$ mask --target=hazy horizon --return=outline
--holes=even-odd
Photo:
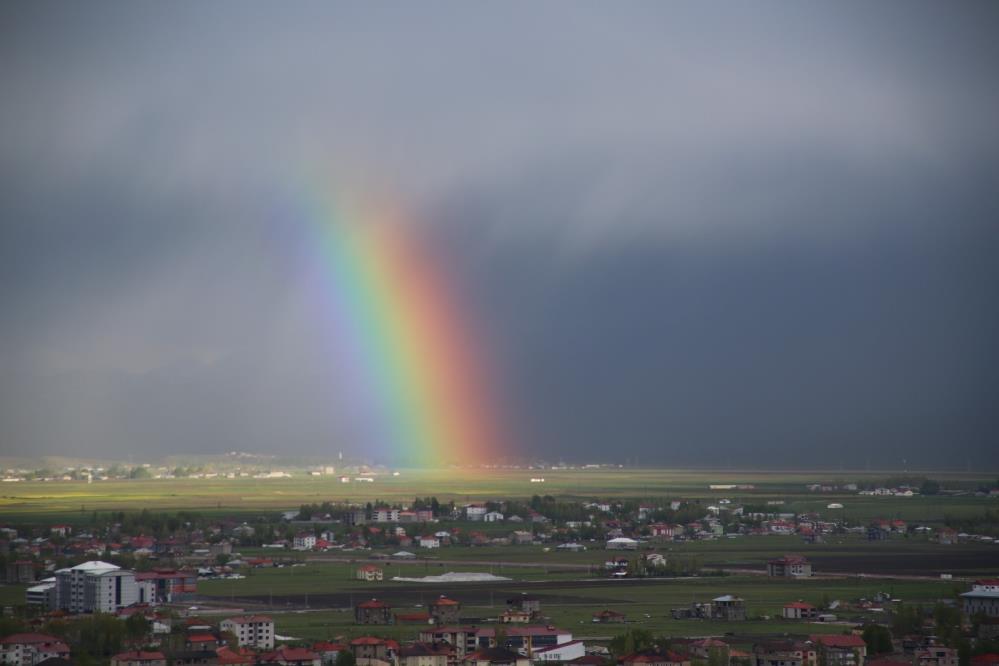
[[[417,454],[368,433],[380,412],[364,412],[342,338],[328,332],[337,321],[309,207],[314,194],[383,202],[403,216],[447,280],[485,377],[483,393],[503,432],[498,451],[517,459],[638,461],[641,465],[798,468],[999,468],[999,113],[999,6],[989,2],[795,5],[765,1],[751,5],[546,3],[377,5],[336,3],[65,3],[6,2],[0,8],[0,305],[0,455],[136,458],[236,450],[412,463]]]

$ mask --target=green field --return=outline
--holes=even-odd
[[[251,514],[296,508],[302,504],[331,500],[363,503],[378,500],[406,503],[418,496],[434,495],[443,500],[466,501],[531,497],[535,493],[569,499],[608,498],[680,498],[707,501],[728,498],[737,503],[761,504],[769,500],[784,500],[778,511],[824,511],[830,501],[845,504],[834,517],[860,521],[878,517],[892,517],[936,523],[948,516],[962,517],[980,514],[985,507],[999,505],[995,500],[972,497],[865,497],[850,493],[815,494],[805,491],[805,484],[883,480],[890,473],[850,472],[750,472],[653,469],[538,471],[522,470],[453,469],[449,470],[403,470],[399,476],[381,475],[372,483],[340,483],[334,478],[303,475],[288,479],[217,479],[121,480],[94,482],[35,481],[4,485],[0,499],[0,521],[11,523],[43,520],[85,522],[94,511],[131,510],[195,510],[208,514]],[[952,487],[973,488],[980,483],[994,482],[993,474],[932,473],[933,477]],[[710,491],[709,484],[752,484],[753,490]],[[531,476],[544,475],[545,483],[530,483]]]
[[[567,585],[556,590],[540,592],[529,584],[518,586],[503,585],[492,604],[464,605],[462,616],[485,618],[494,617],[503,610],[505,594],[522,591],[539,594],[543,599],[543,612],[554,624],[571,630],[578,636],[596,639],[608,637],[623,630],[621,625],[595,625],[591,621],[593,611],[605,608],[627,613],[627,627],[638,626],[657,633],[687,636],[722,635],[728,633],[743,635],[757,634],[842,632],[845,625],[796,622],[777,619],[781,608],[787,601],[802,600],[817,604],[838,599],[844,601],[873,596],[878,591],[888,592],[908,603],[934,604],[939,599],[951,598],[964,588],[951,582],[910,582],[848,579],[844,580],[773,581],[764,578],[731,576],[723,578],[691,578],[654,586],[638,582],[620,581],[620,585],[594,589],[581,584],[577,587]],[[355,625],[349,609],[306,609],[298,603],[296,610],[282,610],[280,604],[259,607],[275,616],[278,634],[308,639],[342,637],[350,638],[371,633],[403,639],[414,637],[419,629],[415,626],[366,627]],[[685,606],[695,600],[704,601],[724,593],[736,594],[746,599],[749,621],[743,622],[677,621],[668,617],[672,608]],[[864,616],[848,612],[840,618],[846,621],[862,620]],[[400,612],[420,610],[416,604],[394,607]],[[432,598],[436,588],[428,586],[427,599]],[[459,585],[448,593],[460,593]]]

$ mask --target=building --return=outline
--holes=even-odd
[[[648,649],[626,655],[618,660],[619,666],[690,666],[691,662],[689,658],[674,652],[668,650]]]
[[[566,643],[554,646],[539,648],[534,651],[533,658],[535,662],[551,662],[564,663],[585,656],[585,646],[582,640],[574,640]]]
[[[767,562],[767,572],[770,577],[807,577],[812,575],[812,570],[811,565],[805,557],[798,555],[785,555],[784,557],[773,559]]]
[[[70,650],[67,644],[57,637],[38,633],[18,633],[7,636],[0,641],[0,663],[11,666],[34,666],[47,659],[52,658],[68,659],[70,655]]]
[[[744,599],[730,595],[723,595],[712,600],[711,607],[711,619],[730,621],[742,621],[746,620],[746,611]]]
[[[479,650],[496,646],[496,632],[494,628],[490,627],[462,626],[439,626],[421,630],[419,634],[419,641],[424,643],[445,644],[451,647],[453,660],[461,660],[467,655]]]
[[[509,598],[506,602],[508,609],[524,611],[531,614],[532,616],[539,615],[541,611],[541,602],[539,597],[533,595],[521,593],[521,595]]]
[[[853,634],[819,634],[810,636],[810,639],[817,649],[823,666],[864,666],[864,661],[866,657],[866,644],[861,636]]]
[[[626,537],[618,537],[608,540],[606,543],[606,548],[614,550],[637,550],[639,542],[637,540]]]
[[[231,633],[237,638],[238,647],[250,647],[263,650],[272,650],[274,646],[274,623],[271,617],[264,615],[244,615],[225,619],[220,624],[220,630]]]
[[[987,617],[992,618],[999,618],[999,591],[985,589],[985,588],[976,589],[973,587],[972,591],[967,592],[960,595],[962,600],[963,610],[967,616],[972,617],[979,614],[983,614]]]
[[[464,666],[530,666],[531,662],[528,658],[510,650],[498,647],[480,649],[464,657],[463,660]]]
[[[350,641],[350,648],[358,665],[375,666],[393,664],[398,646],[395,641],[369,636],[363,636]]]
[[[356,573],[357,580],[361,580],[369,582],[380,581],[384,580],[384,573],[381,567],[370,564],[366,564],[357,568]]]
[[[314,548],[317,540],[314,533],[301,532],[296,534],[293,541],[293,550],[310,550]]]
[[[536,651],[542,648],[548,648],[571,642],[573,638],[571,632],[551,626],[532,625],[534,626],[512,626],[507,629],[504,643],[500,646],[519,652],[533,658]]]
[[[19,583],[29,583],[35,581],[34,563],[30,560],[21,559],[8,562],[6,566],[6,582],[14,584]]]
[[[380,625],[393,624],[393,617],[390,604],[373,598],[371,600],[360,603],[355,607],[355,622],[358,624],[375,624]]]
[[[913,662],[914,666],[958,666],[959,662],[958,650],[942,646],[929,646],[915,652]]]
[[[43,580],[37,584],[26,589],[25,596],[27,605],[35,607],[44,611],[48,611],[53,610],[57,607],[56,602],[56,579],[52,577]]]
[[[89,561],[70,568],[58,570],[56,574],[56,607],[74,613],[91,613],[96,612],[113,613],[121,608],[139,602],[139,593],[134,572],[102,561]]]
[[[482,521],[485,515],[488,511],[486,505],[476,504],[471,504],[465,507],[465,514],[468,521]]]
[[[818,652],[811,643],[800,641],[772,641],[754,644],[752,651],[752,666],[818,666]]]
[[[783,617],[786,619],[813,619],[817,617],[818,612],[816,607],[810,604],[798,601],[789,603],[783,606]]]
[[[110,661],[110,666],[166,666],[166,657],[161,651],[151,651],[135,650],[117,654],[112,657]]]
[[[460,602],[442,595],[430,603],[430,614],[435,624],[442,625],[458,623],[461,606]]]
[[[280,666],[321,666],[321,657],[310,649],[299,647],[280,646],[276,650],[260,655],[258,663],[265,664],[277,664]]]
[[[601,623],[605,624],[610,623],[621,623],[625,622],[626,617],[624,613],[617,612],[609,609],[604,610],[593,613],[592,620],[595,623]]]
[[[170,603],[187,600],[197,593],[197,572],[188,570],[164,569],[156,569],[146,572],[139,572],[135,574],[139,596],[138,602],[151,604]]]
[[[400,647],[398,653],[398,666],[447,666],[450,652],[447,646],[423,643],[415,643],[411,645]]]
[[[507,624],[513,623],[516,624],[529,624],[534,616],[530,612],[517,609],[509,608],[499,615],[499,619],[500,623]]]
[[[418,545],[423,548],[433,549],[440,548],[441,544],[440,539],[434,535],[427,535],[418,537]]]

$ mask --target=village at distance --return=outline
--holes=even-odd
[[[993,484],[946,483],[927,479],[909,484],[816,482],[800,485],[784,499],[746,483],[704,485],[704,493],[579,498],[536,493],[519,499],[438,498],[432,493],[406,501],[318,501],[279,511],[233,512],[219,506],[174,511],[138,506],[110,511],[82,508],[58,523],[24,513],[0,528],[4,613],[0,622],[2,663],[17,666],[104,664],[131,666],[276,664],[282,666],[526,666],[539,663],[596,666],[977,666],[999,663],[999,549],[994,518],[998,492]],[[920,519],[911,509],[931,496],[976,508],[972,518]],[[544,488],[541,476],[530,478],[531,489]],[[870,508],[851,512],[851,500]],[[39,480],[23,479],[17,492]]]

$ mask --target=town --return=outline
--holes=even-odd
[[[282,511],[224,514],[196,511],[124,510],[78,514],[63,523],[42,524],[22,521],[0,528],[5,589],[23,596],[7,598],[2,627],[3,662],[22,666],[105,660],[116,666],[159,666],[168,664],[249,664],[441,666],[538,663],[787,666],[896,666],[977,666],[999,660],[999,582],[986,576],[997,569],[996,523],[989,518],[993,486],[913,479],[908,484],[808,483],[782,494],[751,484],[712,484],[688,497],[579,499],[535,494],[521,499],[466,501],[429,495],[406,502],[325,500]],[[901,519],[899,507],[924,494],[980,503],[985,520]],[[850,518],[843,508],[850,495],[886,497],[883,517]],[[823,494],[834,499],[806,512],[793,508]],[[889,561],[863,560],[886,549]]]

